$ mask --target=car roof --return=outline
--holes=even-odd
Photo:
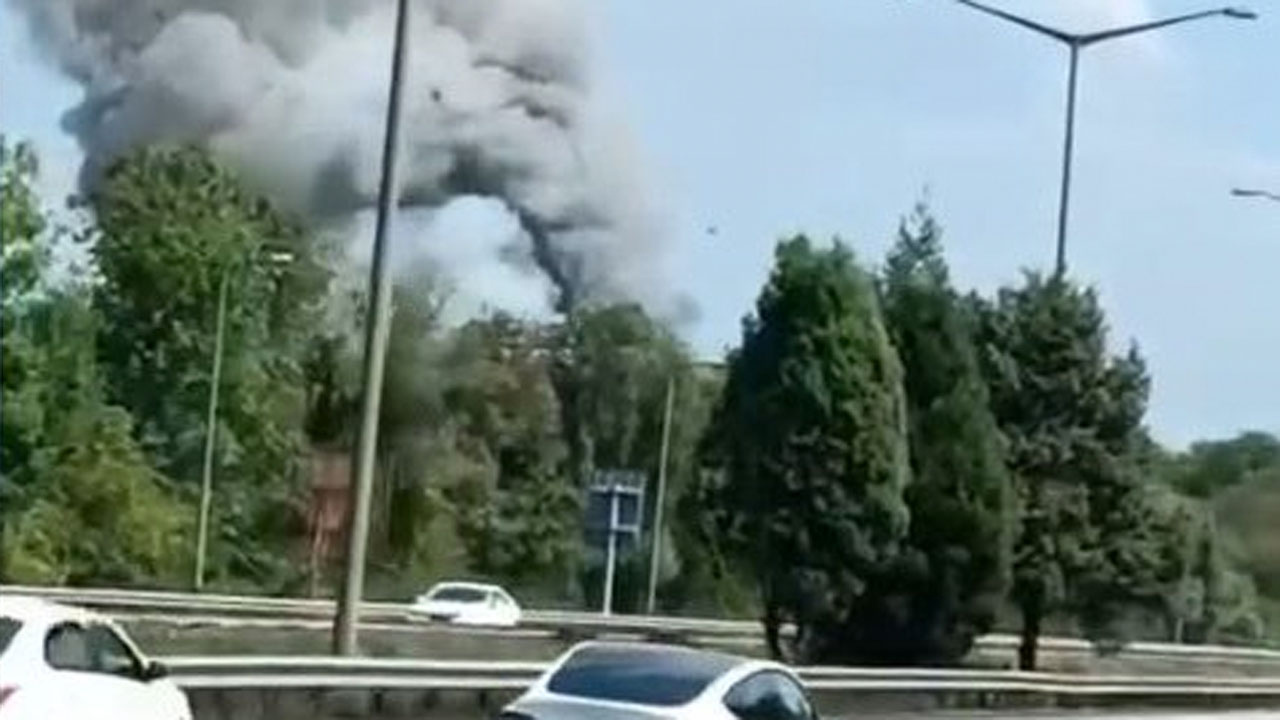
[[[565,656],[566,661],[572,658],[607,653],[633,661],[661,662],[665,661],[687,663],[697,670],[720,675],[751,660],[746,658],[726,653],[682,645],[631,641],[592,640],[576,644]]]
[[[501,587],[493,584],[489,584],[463,581],[443,581],[432,586],[431,591],[448,588],[469,589],[481,591],[504,591]]]
[[[98,622],[109,623],[106,617],[90,611],[45,600],[41,598],[20,595],[0,594],[0,616],[7,617],[26,623],[39,623],[46,624],[65,621]]]

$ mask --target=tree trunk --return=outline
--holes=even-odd
[[[780,631],[781,619],[779,609],[773,599],[767,599],[765,603],[764,617],[763,621],[767,648],[772,658],[777,661],[784,661],[784,656],[781,645]]]
[[[1021,604],[1022,624],[1018,654],[1018,666],[1021,671],[1032,671],[1036,669],[1038,640],[1041,630],[1043,608],[1039,598],[1029,598]]]

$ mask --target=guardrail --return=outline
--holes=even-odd
[[[297,657],[175,657],[161,658],[177,682],[185,688],[216,689],[271,687],[303,687],[337,689],[378,687],[427,689],[442,688],[507,690],[526,688],[549,667],[548,663],[401,660],[313,656]],[[1243,693],[1280,698],[1280,678],[1219,678],[1164,676],[1095,676],[1033,672],[914,668],[798,667],[797,671],[806,685],[816,690],[853,691],[950,690],[1080,694],[1117,693],[1158,694],[1163,691],[1233,694]]]
[[[278,598],[104,589],[56,588],[26,586],[0,586],[0,593],[33,596],[108,611],[148,612],[167,611],[177,614],[217,614],[265,617],[332,617],[336,607],[332,600]],[[605,616],[593,613],[527,610],[523,614],[521,626],[529,629],[576,630],[647,633],[664,632],[738,636],[759,634],[760,626],[757,622],[661,616]],[[362,621],[379,622],[394,621],[411,622],[415,618],[408,603],[366,602],[361,605]]]
[[[155,616],[160,614],[221,616],[235,618],[302,618],[316,620],[332,618],[335,604],[330,600],[217,595],[196,595],[185,593],[98,589],[0,586],[0,593],[28,595],[89,607],[117,614]],[[635,634],[645,636],[695,635],[752,638],[761,636],[758,622],[659,616],[607,616],[579,612],[530,610],[525,613],[521,623],[521,629],[563,633],[602,634]],[[1135,642],[1128,644],[1122,649],[1126,656],[1184,660],[1207,663],[1280,663],[1280,651],[1264,648]],[[362,605],[362,622],[390,624],[424,624],[405,603],[367,602]],[[1095,647],[1087,641],[1073,638],[1041,637],[1040,648],[1049,652],[1091,654]],[[1014,652],[1020,640],[1014,635],[993,634],[978,639],[974,650],[990,652]]]
[[[173,657],[162,660],[170,667],[172,677],[189,696],[196,720],[315,720],[344,717],[379,718],[425,717],[484,718],[528,687],[547,668],[545,664],[404,661],[313,657]],[[815,667],[798,671],[825,717],[864,717],[868,711],[922,711],[963,708],[1084,707],[1095,706],[1209,708],[1280,707],[1280,680],[1239,679],[1110,677],[1000,671],[829,668]]]
[[[549,667],[548,663],[405,660],[311,656],[297,657],[161,657],[176,681],[185,688],[218,689],[273,687],[301,687],[339,689],[378,687],[427,689],[442,688],[507,690],[526,688]],[[816,690],[853,691],[948,690],[1083,694],[1139,692],[1153,695],[1165,690],[1226,694],[1247,693],[1280,698],[1280,679],[1158,676],[1094,676],[1014,671],[991,671],[956,669],[812,667],[796,669],[805,684]]]

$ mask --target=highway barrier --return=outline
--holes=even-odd
[[[263,623],[273,620],[303,620],[317,627],[331,619],[335,608],[332,600],[259,597],[101,589],[0,586],[0,593],[28,595],[93,608],[121,617],[204,617],[226,625]],[[554,634],[571,639],[594,637],[626,637],[677,640],[691,638],[734,640],[760,639],[761,631],[758,622],[677,617],[616,615],[606,617],[596,613],[526,610],[520,628],[509,632]],[[1136,642],[1123,647],[1125,658],[1200,664],[1208,667],[1247,664],[1280,667],[1280,651],[1265,648]],[[396,626],[426,626],[426,621],[413,613],[408,603],[367,602],[362,605],[362,622],[386,628]],[[979,638],[974,651],[993,657],[1011,657],[1019,644],[1016,635],[994,634]],[[1043,637],[1039,648],[1047,652],[1088,656],[1096,654],[1092,643],[1072,638]]]
[[[542,663],[409,661],[318,657],[173,657],[163,659],[177,682],[189,693],[198,720],[288,720],[317,717],[491,717],[494,711],[534,681],[547,667]],[[1280,707],[1280,679],[1179,677],[1110,677],[998,671],[813,667],[798,670],[826,716],[841,716],[885,710],[916,711],[965,708],[1104,707],[1147,708],[1152,707],[1203,708]]]
[[[331,618],[336,610],[333,600],[280,598],[101,589],[59,588],[27,586],[0,586],[0,593],[33,596],[108,612],[194,614],[254,618],[284,617],[289,618]],[[644,634],[659,633],[738,636],[759,634],[760,626],[758,622],[659,616],[604,616],[596,613],[525,610],[520,624],[525,629],[578,630],[594,633],[604,632]],[[369,622],[424,622],[407,603],[366,602],[361,605],[361,620]]]

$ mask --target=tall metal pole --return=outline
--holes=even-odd
[[[1069,213],[1070,190],[1073,153],[1078,71],[1080,46],[1074,43],[1069,46],[1070,50],[1070,58],[1063,158],[1057,238],[1055,270],[1055,276],[1061,278],[1066,272],[1066,244]]]
[[[602,614],[606,616],[611,615],[612,611],[617,549],[619,517],[619,486],[614,482],[609,487],[610,517],[608,527],[606,562],[602,604]]]
[[[228,265],[224,270],[220,280],[216,321],[215,344],[207,412],[205,445],[204,450],[193,588],[196,593],[203,589],[208,538],[212,491],[213,468],[216,443],[218,409],[224,349],[225,329],[229,287],[232,265]]]
[[[384,141],[382,174],[370,276],[364,359],[362,412],[351,485],[353,498],[350,507],[345,577],[340,590],[333,632],[333,651],[339,655],[353,655],[357,650],[357,627],[360,603],[362,599],[372,491],[375,467],[379,418],[391,306],[391,286],[386,267],[388,259],[387,247],[399,195],[397,172],[400,127],[402,118],[402,91],[407,54],[407,39],[411,18],[411,0],[398,0],[391,80]]]
[[[654,615],[656,607],[656,591],[659,578],[666,479],[667,478],[670,434],[672,419],[675,388],[675,378],[673,374],[668,379],[662,430],[658,474],[658,484],[652,533],[650,569],[646,610],[649,615]]]

